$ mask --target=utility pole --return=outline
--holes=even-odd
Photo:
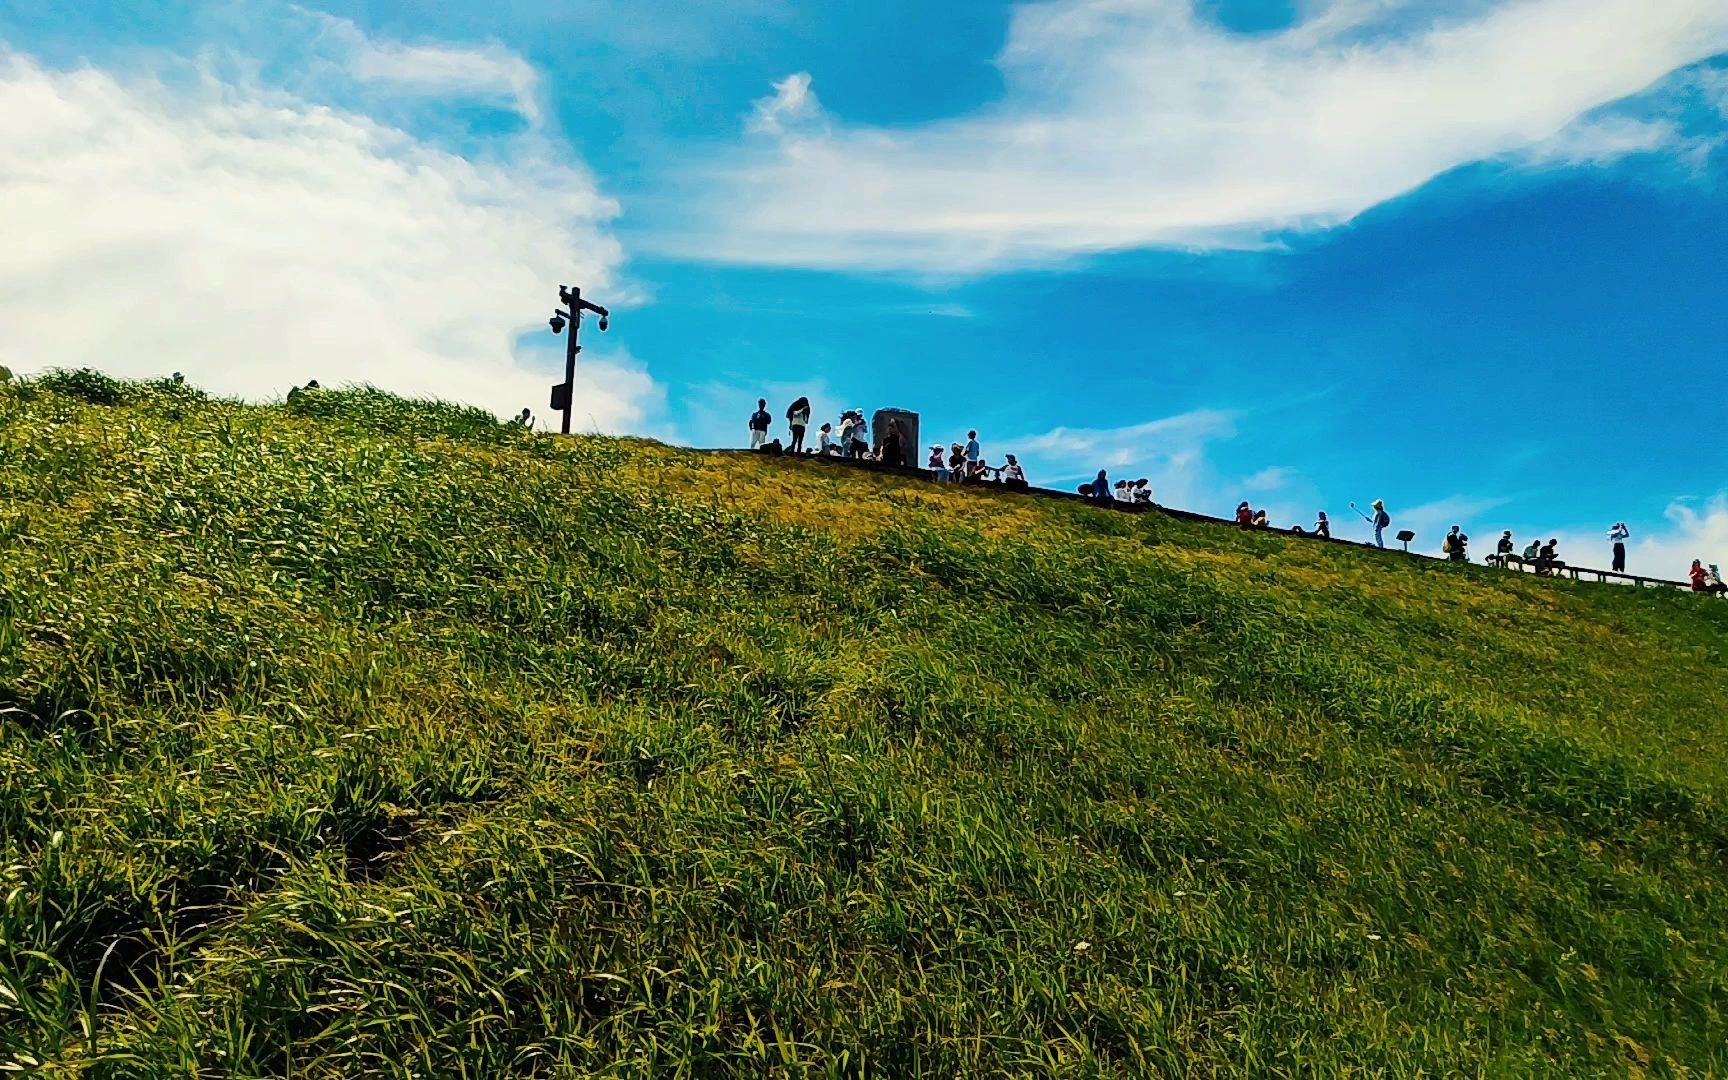
[[[576,359],[581,350],[578,339],[583,312],[592,312],[599,316],[598,329],[605,333],[609,324],[609,313],[607,309],[582,299],[580,289],[561,285],[559,289],[559,300],[568,310],[557,309],[548,321],[554,335],[561,334],[568,324],[570,331],[567,341],[565,379],[563,383],[552,387],[550,406],[553,411],[562,411],[562,434],[569,435],[571,431],[573,387]]]

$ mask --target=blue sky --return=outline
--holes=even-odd
[[[1092,0],[851,4],[371,0],[74,5],[14,0],[0,10],[0,135],[14,151],[0,173],[0,361],[20,370],[87,362],[132,375],[177,370],[218,391],[265,399],[313,375],[540,412],[562,355],[542,323],[564,279],[616,309],[612,333],[588,335],[579,395],[583,425],[706,445],[738,444],[755,398],[812,395],[822,416],[847,406],[912,408],[945,440],[978,427],[990,456],[1019,451],[1036,480],[1070,485],[1098,469],[1153,479],[1160,501],[1221,514],[1246,497],[1286,522],[1382,497],[1428,548],[1456,520],[1485,544],[1502,528],[1563,537],[1585,563],[1614,519],[1631,522],[1643,570],[1677,576],[1691,556],[1728,562],[1728,437],[1723,434],[1728,228],[1728,11],[1716,0]]]

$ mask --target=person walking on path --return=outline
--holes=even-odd
[[[807,397],[801,396],[788,408],[787,417],[791,436],[789,452],[794,454],[803,453],[805,436],[811,413],[811,406]]]
[[[1608,538],[1612,544],[1612,571],[1616,573],[1624,573],[1626,565],[1626,552],[1625,543],[1630,534],[1628,528],[1624,522],[1617,522],[1609,532]]]
[[[759,399],[758,408],[751,416],[749,421],[750,445],[750,450],[759,450],[765,444],[772,421],[771,415],[767,412],[765,399]]]

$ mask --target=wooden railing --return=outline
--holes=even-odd
[[[1093,499],[1078,492],[992,482],[959,484],[960,489],[1030,495],[1042,498],[1084,503],[1099,508],[1128,513],[1154,512],[1180,520],[1241,528],[1232,520],[1156,504]],[[1556,563],[1493,555],[1484,560],[1487,565],[1500,566],[1511,571],[1527,571],[1541,576],[1568,577],[1576,581],[1591,581],[1599,583],[1622,582],[1641,587],[1668,587],[1690,590],[1689,582],[1636,575]],[[850,468],[930,481],[932,476],[930,470],[888,465],[878,461],[810,453],[795,456],[785,455],[789,460]],[[1442,557],[1387,548],[1382,549],[1368,543],[1323,536],[1309,531],[1300,532],[1278,529],[1256,529],[1251,531],[1272,532],[1282,536],[1342,545],[1437,561],[1449,561]],[[760,453],[736,448],[723,448],[705,453]]]

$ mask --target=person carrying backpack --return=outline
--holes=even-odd
[[[1461,532],[1461,527],[1455,524],[1443,540],[1442,551],[1453,562],[1468,562],[1467,554],[1468,536]]]
[[[750,443],[750,450],[760,450],[765,443],[772,421],[771,415],[767,412],[765,399],[759,399],[758,408],[751,416],[749,421]]]
[[[1385,528],[1389,527],[1391,520],[1382,500],[1377,499],[1370,505],[1375,512],[1372,519],[1376,547],[1384,548],[1383,532]]]

